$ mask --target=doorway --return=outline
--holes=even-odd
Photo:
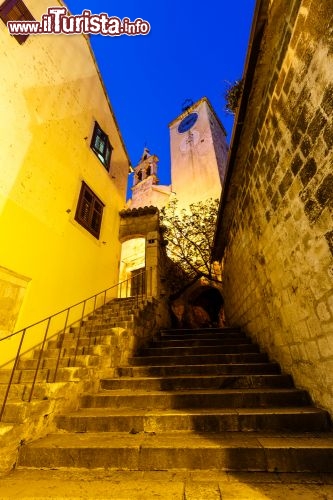
[[[132,271],[131,272],[131,296],[144,295],[146,290],[146,286],[145,267],[141,267],[143,268],[136,269]]]

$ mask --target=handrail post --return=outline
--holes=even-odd
[[[148,296],[148,286],[149,280],[148,282],[149,274],[149,269],[145,269],[145,283],[144,296],[146,300]]]
[[[59,351],[53,379],[53,383],[55,383],[59,366],[61,356],[64,340],[65,335],[67,327],[69,315],[70,308],[68,308],[63,331],[63,334],[59,348]]]
[[[47,325],[42,344],[39,354],[36,368],[33,381],[28,400],[30,403],[33,395],[35,385],[37,378],[40,365],[42,357],[47,336],[51,320],[51,316],[48,319]]]
[[[77,341],[75,349],[74,357],[72,366],[75,366],[75,364],[77,356],[78,348],[81,335],[81,332],[85,309],[86,303],[86,299],[83,303],[83,308],[80,322],[79,327],[79,329]]]
[[[93,330],[93,326],[94,318],[92,318],[91,322],[91,326],[89,334],[88,347],[88,355],[89,353],[89,352],[91,344],[91,337]],[[96,310],[97,295],[95,295],[94,300],[94,305],[92,313],[94,314]]]
[[[3,413],[4,415],[5,408],[10,390],[11,386],[14,376],[14,374],[18,364],[21,350],[26,332],[26,329],[23,329],[18,349],[14,363],[9,381],[4,398],[0,413],[0,422],[2,421]]]

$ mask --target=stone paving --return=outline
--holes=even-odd
[[[149,472],[131,471],[83,470],[74,469],[70,470],[20,470],[14,471],[7,476],[0,478],[0,500],[13,499],[27,500],[36,499],[59,499],[143,500],[158,499],[169,500],[320,500],[328,500],[333,499],[333,474],[277,473],[235,473],[219,471],[157,471]]]

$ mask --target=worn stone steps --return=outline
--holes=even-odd
[[[166,330],[137,356],[130,358],[127,365],[116,368],[116,377],[101,377],[99,391],[82,394],[78,411],[60,415],[56,419],[59,432],[22,447],[18,464],[22,468],[107,468],[121,470],[163,470],[174,469],[242,471],[319,472],[333,472],[333,439],[328,413],[313,406],[307,392],[294,387],[291,376],[282,373],[278,364],[271,361],[237,329],[215,329],[199,330]]]
[[[233,432],[207,433],[174,432],[168,433],[140,433],[136,434],[105,432],[91,433],[64,433],[53,434],[22,447],[18,463],[19,467],[46,468],[76,467],[117,469],[118,470],[159,470],[176,469],[205,470],[209,469],[234,471],[333,472],[333,434],[306,434],[252,433]]]
[[[92,331],[96,332],[102,330],[108,330],[112,328],[124,328],[122,329],[130,328],[133,324],[133,320],[119,320],[115,318],[111,321],[107,319],[97,322],[98,321],[83,321],[82,327],[72,327],[72,331],[76,332],[79,331],[84,331],[88,332]]]
[[[110,345],[112,342],[112,338],[114,335],[113,329],[108,333],[103,331],[103,335],[95,335],[90,337],[82,334],[79,339],[72,334],[68,334],[63,340],[49,340],[47,343],[47,348],[51,349],[66,348],[73,348],[76,344],[80,347],[85,347],[99,345]]]
[[[258,408],[189,409],[183,410],[130,410],[122,408],[117,409],[111,408],[83,408],[78,412],[59,416],[56,420],[59,428],[71,432],[129,432],[133,433],[144,432],[190,431],[207,432],[257,432],[262,431],[297,432],[308,431],[309,427],[314,432],[329,431],[329,421],[327,413],[319,409],[311,407],[292,408],[273,407],[268,409]]]
[[[73,381],[85,378],[89,375],[89,369],[86,367],[62,367],[58,369],[56,380],[60,382],[67,381]],[[29,383],[33,381],[35,376],[35,370],[25,369],[15,371],[12,383],[16,384],[19,383]],[[36,381],[47,381],[52,382],[54,379],[55,370],[51,369],[46,369],[44,368],[38,371]],[[6,384],[9,382],[11,374],[11,369],[2,369],[0,372],[0,384]]]
[[[114,321],[124,322],[133,322],[135,315],[133,314],[129,314],[126,312],[118,312],[106,311],[98,313],[96,310],[93,315],[88,316],[81,321],[81,327],[86,326],[87,327],[91,325],[95,326],[95,325],[111,323]]]
[[[95,407],[132,408],[139,409],[146,408],[165,409],[172,408],[176,409],[193,408],[218,408],[225,407],[232,408],[282,406],[301,406],[310,404],[307,392],[302,390],[285,388],[277,389],[261,389],[248,389],[245,391],[241,389],[219,390],[203,390],[180,391],[153,391],[149,392],[145,391],[140,392],[127,390],[111,391],[106,391],[95,394],[86,394],[81,397],[81,407]]]
[[[85,346],[71,347],[67,347],[63,346],[61,353],[62,357],[73,357],[77,352],[77,356],[83,356],[87,355],[92,356],[103,356],[111,354],[111,345],[106,345],[96,344],[98,345]],[[44,350],[42,355],[42,359],[52,358],[58,358],[59,354],[59,348],[48,348]],[[33,357],[34,360],[39,357],[39,352],[35,350]]]
[[[205,355],[210,354],[225,354],[248,353],[258,353],[259,349],[258,345],[248,343],[238,344],[211,346],[195,346],[187,347],[189,346],[165,347],[151,347],[140,350],[140,354],[145,357],[153,357],[158,356],[162,358],[172,356],[178,357],[183,356]]]
[[[210,337],[206,339],[178,340],[162,340],[154,339],[151,343],[149,347],[153,348],[170,347],[182,347],[219,346],[228,345],[247,344],[251,344],[251,340],[243,335],[236,336],[232,336],[220,337],[215,339]]]
[[[20,399],[13,399],[15,400],[10,400],[6,406],[2,420],[2,424],[7,423],[14,424],[20,424],[25,422],[29,422],[29,418],[37,414],[47,415],[54,410],[54,405],[47,399],[39,400],[41,399],[34,399],[30,402],[23,401]]]
[[[201,376],[208,375],[224,375],[255,374],[271,374],[280,373],[280,368],[279,364],[271,362],[252,362],[244,363],[240,357],[238,363],[234,362],[231,364],[226,363],[216,364],[207,364],[185,365],[181,364],[175,365],[171,365],[129,366],[118,367],[116,371],[119,377],[141,377],[150,376],[163,377],[189,375]]]
[[[154,391],[168,391],[183,390],[206,389],[217,389],[262,388],[266,387],[277,388],[293,387],[293,381],[290,375],[281,374],[267,375],[234,375],[208,376],[204,375],[199,377],[191,375],[186,376],[154,377],[125,377],[105,379],[101,379],[100,383],[101,389],[110,390],[129,389],[135,391],[139,390]]]
[[[210,470],[158,470],[152,471],[92,469],[83,468],[79,469],[67,468],[49,470],[28,468],[14,471],[0,480],[0,499],[13,500],[62,500],[66,499],[77,500],[107,500],[222,500],[294,500],[328,500],[333,498],[333,474],[325,473],[294,473],[246,472]]]
[[[106,361],[103,357],[96,355],[77,355],[74,365],[74,357],[64,357],[59,360],[59,366],[61,367],[78,366],[76,367],[89,366],[98,366],[102,363],[104,365]],[[31,370],[37,367],[38,359],[21,359],[18,364],[18,370],[29,369]],[[40,364],[40,369],[47,368],[55,368],[57,364],[57,358],[43,358]]]
[[[179,339],[182,336],[190,336],[205,335],[214,333],[224,335],[228,333],[233,332],[244,334],[240,328],[236,327],[204,327],[200,328],[169,328],[161,329],[159,334],[163,337],[166,337],[170,335],[172,336],[176,335]]]
[[[195,340],[208,338],[211,339],[236,338],[245,338],[244,333],[237,329],[227,329],[223,332],[222,329],[209,329],[205,330],[203,329],[197,332],[194,330],[178,330],[162,331],[157,339],[158,340],[175,340],[179,341],[188,340]],[[189,332],[187,333],[181,333],[183,332]]]
[[[35,382],[33,393],[32,396],[33,399],[44,400],[48,399],[54,396],[58,392],[67,387],[67,382],[62,382],[50,383],[45,381]],[[10,390],[8,396],[8,401],[28,401],[30,395],[32,384],[30,383],[16,383],[11,385]],[[3,398],[5,394],[7,388],[7,384],[0,384],[0,398]],[[71,380],[71,382],[77,382],[81,379]]]
[[[157,365],[159,364],[164,365],[181,365],[188,364],[192,365],[201,364],[237,363],[256,362],[267,362],[268,358],[266,353],[246,352],[241,353],[219,354],[214,355],[212,354],[207,355],[201,354],[182,356],[156,356],[130,357],[128,360],[129,364],[134,366]]]

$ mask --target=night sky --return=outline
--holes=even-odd
[[[228,85],[241,77],[242,73],[254,8],[256,0],[194,0],[190,1],[172,0],[68,0],[67,5],[72,14],[79,14],[85,9],[90,9],[94,15],[105,11],[109,16],[128,17],[132,21],[139,17],[150,22],[151,30],[148,35],[110,37],[93,34],[90,39],[105,85],[133,166],[137,165],[145,145],[159,157],[159,176],[161,184],[170,184],[170,160],[168,124],[182,112],[182,105],[186,99],[197,100],[204,96],[208,97],[228,133],[228,141],[231,135],[233,116],[224,111],[224,94]]]

